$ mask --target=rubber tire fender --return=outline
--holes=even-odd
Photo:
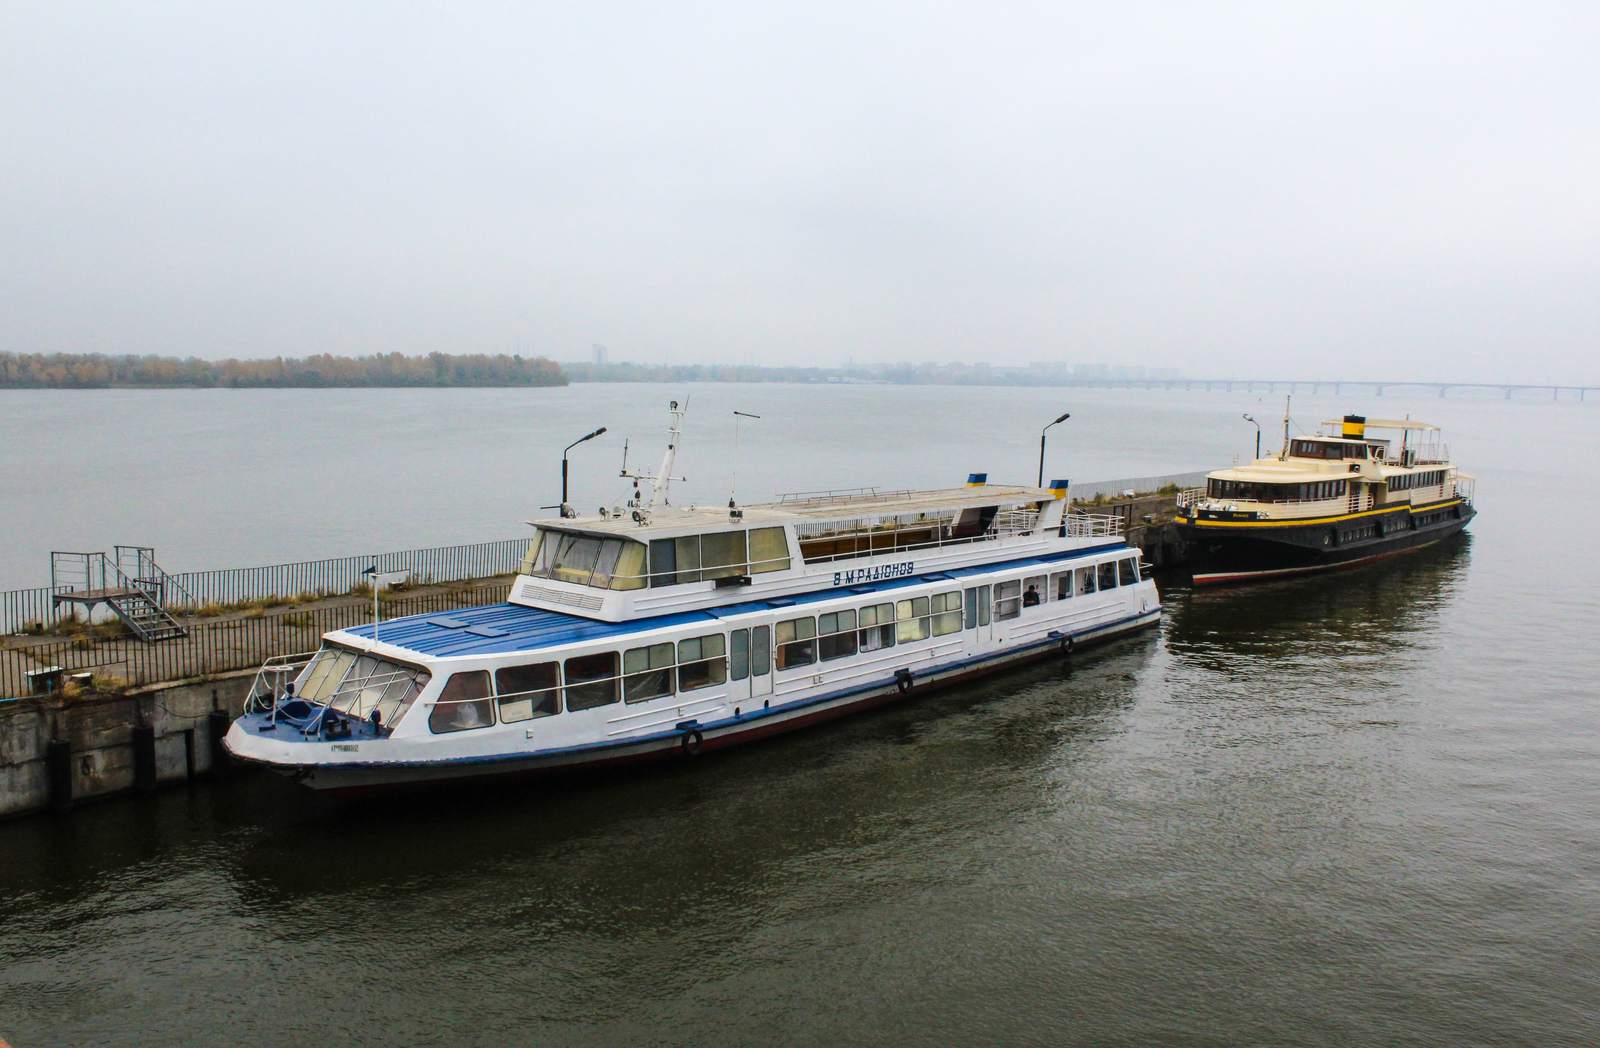
[[[700,753],[703,742],[703,734],[697,729],[690,729],[682,735],[680,746],[684,755],[690,757],[696,756]]]
[[[913,680],[911,671],[907,669],[896,670],[896,687],[901,695],[907,694],[911,689],[913,685]]]
[[[1069,634],[1063,636],[1059,643],[1060,652],[1065,657],[1070,657],[1074,654],[1075,646],[1074,638]]]

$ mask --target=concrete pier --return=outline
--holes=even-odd
[[[219,764],[216,747],[196,745],[199,738],[213,738],[217,725],[226,726],[239,712],[255,673],[252,669],[204,682],[142,688],[124,695],[95,695],[13,702],[0,705],[0,818],[46,811],[65,812],[82,803],[132,792],[146,792],[211,773]]]

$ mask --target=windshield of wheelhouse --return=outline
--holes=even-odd
[[[377,657],[335,645],[326,645],[317,654],[301,676],[296,689],[298,697],[362,719],[369,719],[375,709],[383,726],[395,726],[432,677],[427,670]]]
[[[626,539],[541,528],[535,534],[521,568],[522,574],[603,589],[626,590],[641,588],[645,585],[646,548],[642,543]]]

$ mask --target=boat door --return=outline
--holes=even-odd
[[[981,650],[992,638],[992,621],[991,586],[967,587],[964,592],[964,615],[963,624],[969,650]]]
[[[730,635],[730,672],[729,699],[734,705],[753,704],[772,694],[771,626],[763,625],[745,629],[734,629]]]

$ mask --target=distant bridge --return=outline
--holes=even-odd
[[[1489,391],[1500,393],[1507,401],[1518,395],[1538,394],[1542,400],[1546,394],[1553,401],[1560,401],[1565,393],[1567,400],[1584,402],[1588,392],[1600,392],[1600,387],[1570,384],[1451,382],[1352,379],[1332,380],[1137,378],[1074,378],[1067,381],[1066,385],[1088,388],[1165,389],[1243,392],[1331,394],[1342,397],[1347,391],[1370,392],[1379,397],[1392,390],[1425,391],[1442,398],[1452,392]]]

